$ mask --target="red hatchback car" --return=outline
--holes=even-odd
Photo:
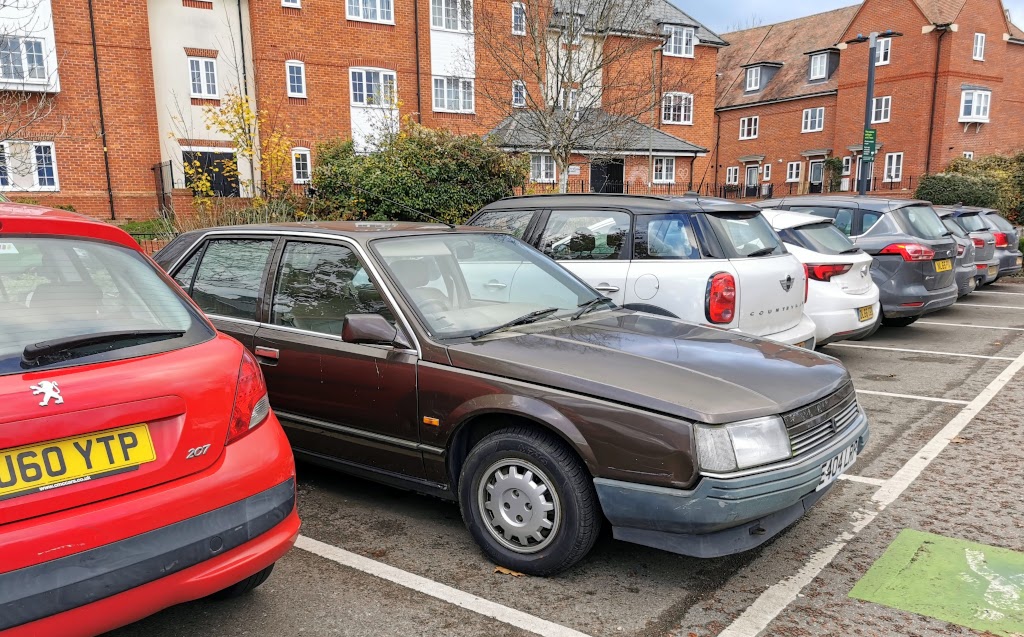
[[[269,404],[262,374],[254,359],[235,339],[219,334],[187,297],[122,230],[74,214],[39,207],[0,203],[0,631],[6,636],[90,636],[127,624],[171,605],[217,593],[227,596],[252,590],[266,579],[275,562],[294,544],[300,525],[295,505],[295,468],[289,444]]]

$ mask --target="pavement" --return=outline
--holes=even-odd
[[[842,360],[850,370],[873,429],[870,445],[826,498],[786,531],[753,552],[704,561],[614,541],[606,531],[586,560],[563,575],[546,579],[500,573],[475,547],[454,504],[389,488],[309,465],[299,464],[299,506],[304,528],[298,546],[280,560],[272,577],[249,596],[226,602],[199,601],[175,607],[108,635],[115,637],[290,635],[329,636],[503,636],[600,637],[625,634],[633,637],[878,636],[1011,635],[995,629],[987,633],[887,605],[848,596],[904,529],[1024,552],[1024,471],[1020,471],[1024,436],[1024,285],[1001,281],[907,328],[883,328],[870,340],[826,346],[823,351]],[[1010,613],[1024,618],[1024,573],[1001,587]],[[986,596],[978,606],[997,602]]]

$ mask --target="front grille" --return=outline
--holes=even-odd
[[[809,406],[789,413],[783,416],[789,434],[793,457],[799,456],[809,452],[825,444],[834,438],[844,433],[856,420],[860,410],[852,384],[848,384],[844,388],[825,398]]]

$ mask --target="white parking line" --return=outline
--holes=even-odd
[[[838,479],[859,483],[866,484],[879,487],[885,484],[886,480],[882,479],[865,477],[861,476],[845,474],[841,474]]]
[[[916,321],[915,325],[932,325],[957,327],[972,328],[998,330],[1024,331],[1024,328],[991,326],[954,323],[941,322],[925,320]]]
[[[954,307],[962,307],[985,308],[999,309],[1016,310],[1024,310],[1024,307],[1020,306],[1007,306],[993,305],[973,303],[961,302]]]
[[[1012,361],[1017,359],[1012,357],[981,355],[958,353],[889,347],[864,345],[847,343],[831,343],[826,347],[835,347],[887,351],[911,353],[957,357],[993,360],[997,360]]]
[[[300,535],[296,542],[296,547],[335,562],[477,613],[504,623],[538,635],[554,637],[590,637],[583,633],[433,581],[328,544]]]
[[[857,512],[850,531],[841,533],[832,543],[813,554],[797,573],[771,586],[727,628],[718,637],[755,637],[760,633],[797,598],[803,588],[812,582],[852,539],[900,496],[940,453],[973,419],[1024,366],[1024,353],[1016,359],[930,441],[871,497],[876,506],[875,510],[861,509]]]
[[[982,291],[980,290],[976,290],[971,294],[988,294],[1003,295],[1024,296],[1024,292],[1012,292],[994,291],[986,290]]]
[[[857,394],[873,395],[898,398],[950,404],[961,405],[968,405],[969,401],[942,398],[930,397],[914,395],[857,389]]]

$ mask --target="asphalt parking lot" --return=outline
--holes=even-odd
[[[614,635],[690,637],[776,635],[984,635],[971,628],[849,597],[850,591],[905,528],[1024,552],[1024,473],[1020,469],[1024,399],[1024,284],[999,283],[906,329],[883,329],[867,341],[826,346],[823,351],[841,359],[850,370],[873,429],[869,446],[828,497],[780,536],[753,552],[714,560],[697,560],[615,541],[606,533],[587,559],[561,576],[545,579],[499,573],[474,545],[454,504],[411,494],[307,465],[299,465],[299,493],[303,530],[298,546],[281,560],[269,581],[247,597],[227,602],[200,601],[173,608],[110,634],[119,637],[274,635],[454,635],[593,637]],[[1020,587],[1008,613],[1024,614]]]

